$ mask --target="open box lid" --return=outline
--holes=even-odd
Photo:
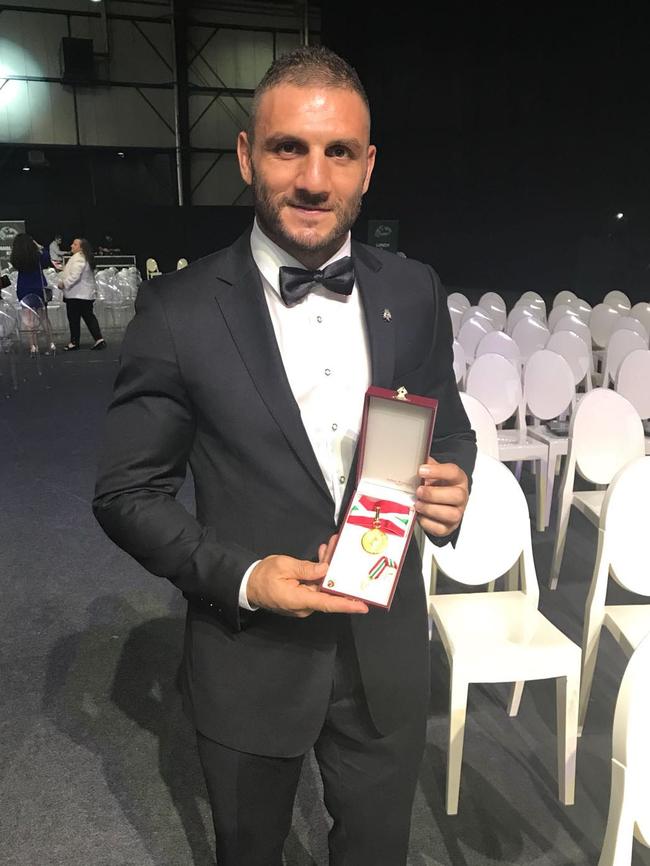
[[[415,496],[417,488],[421,483],[418,468],[427,460],[430,450],[438,400],[409,394],[403,388],[396,391],[371,386],[366,392],[360,442],[360,450],[357,473],[357,486],[362,479],[391,487]]]

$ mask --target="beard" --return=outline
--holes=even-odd
[[[328,195],[311,195],[301,190],[291,197],[274,198],[268,187],[252,167],[252,188],[256,216],[265,233],[281,247],[295,256],[296,252],[309,253],[317,253],[338,245],[339,240],[348,233],[358,217],[361,207],[363,195],[363,182],[346,202],[328,202]],[[291,231],[282,221],[282,210],[288,206],[297,206],[318,207],[327,203],[328,209],[335,215],[335,225],[326,235],[316,236],[311,230]]]

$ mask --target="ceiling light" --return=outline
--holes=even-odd
[[[23,166],[21,171],[28,172],[31,170],[29,166]]]
[[[616,214],[616,218],[617,220],[621,220],[624,218],[624,214],[621,212],[620,212]]]

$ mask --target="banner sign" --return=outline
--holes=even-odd
[[[368,244],[383,249],[396,253],[398,250],[398,244],[399,220],[368,220]]]
[[[25,232],[25,220],[0,220],[0,269],[9,268],[9,260],[14,238],[17,234]]]

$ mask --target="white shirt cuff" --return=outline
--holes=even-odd
[[[247,597],[247,586],[250,575],[255,567],[262,561],[259,560],[250,565],[244,574],[240,587],[239,594],[239,606],[245,610],[254,611],[259,609],[258,607],[250,604]]]

